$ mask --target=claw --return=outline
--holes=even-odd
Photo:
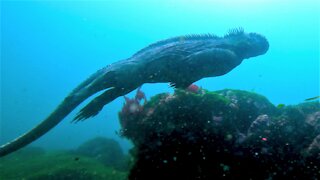
[[[93,106],[86,106],[80,110],[72,121],[73,122],[77,123],[77,122],[86,120],[87,119],[95,116],[99,113],[101,109],[97,108],[96,108]]]

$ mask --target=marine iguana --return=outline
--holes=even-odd
[[[240,64],[243,60],[260,55],[265,54],[269,47],[269,43],[265,37],[256,33],[245,33],[242,28],[230,30],[224,37],[219,37],[212,34],[179,36],[154,43],[139,51],[127,59],[113,63],[99,70],[73,90],[62,102],[45,120],[28,132],[8,143],[0,146],[0,157],[13,152],[29,144],[46,133],[60,122],[81,103],[92,95],[104,90],[103,93],[95,98],[78,113],[74,120],[76,122],[97,115],[104,106],[118,97],[126,94],[134,90],[145,83],[160,83],[169,82],[174,88],[185,88],[194,82],[203,78],[208,77],[220,76],[226,74]]]

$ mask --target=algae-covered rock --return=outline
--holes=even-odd
[[[232,109],[229,108],[229,100],[216,93],[195,94],[191,92],[176,90],[175,94],[172,95],[168,94],[161,94],[151,99],[144,107],[144,111],[135,116],[125,117],[120,117],[122,121],[126,121],[126,128],[122,128],[122,134],[132,140],[134,144],[138,145],[146,142],[148,138],[155,136],[167,135],[176,132],[185,132],[189,131],[190,133],[194,131],[205,132],[215,132],[217,135],[220,129],[214,127],[218,126],[231,129],[223,129],[226,131],[233,131],[234,127],[229,125],[232,121]]]
[[[127,175],[125,172],[118,171],[113,168],[104,165],[98,162],[94,159],[67,152],[48,152],[45,154],[41,154],[37,156],[26,156],[22,153],[14,153],[6,157],[0,158],[0,179],[6,180],[13,179],[40,180],[46,179],[51,180],[60,180],[64,179],[73,180],[117,180],[126,179]]]
[[[127,159],[122,150],[118,142],[112,139],[110,139],[103,137],[96,137],[96,138],[89,140],[81,145],[77,148],[76,152],[82,155],[93,158],[104,164],[104,165],[113,167],[117,169],[124,170],[128,168],[128,164]]]
[[[259,94],[251,92],[238,90],[225,89],[225,90],[216,91],[216,93],[218,93],[228,99],[231,102],[229,106],[237,110],[236,111],[234,115],[236,119],[233,122],[237,127],[240,132],[245,133],[250,126],[251,123],[260,115],[270,115],[268,116],[275,114],[277,111],[276,107],[271,103],[269,101],[267,98]]]
[[[318,133],[319,118],[318,113],[320,109],[319,102],[313,103],[304,103],[297,105],[277,108],[264,97],[255,93],[228,89],[214,92],[210,92],[203,90],[199,93],[181,90],[176,90],[174,94],[163,94],[157,95],[150,99],[140,110],[129,116],[120,113],[119,117],[122,125],[122,135],[134,142],[134,147],[131,151],[135,159],[134,165],[130,172],[129,179],[233,179],[239,178],[250,179],[313,178],[320,172],[318,168],[320,164],[319,158],[309,158],[317,156],[318,151]]]

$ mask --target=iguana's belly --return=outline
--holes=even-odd
[[[181,57],[175,56],[165,58],[159,59],[157,61],[153,61],[146,64],[144,68],[142,68],[141,73],[143,77],[145,83],[161,83],[172,82],[176,82],[177,79],[189,77],[188,68],[189,70],[187,63],[186,65],[185,61],[186,60]]]

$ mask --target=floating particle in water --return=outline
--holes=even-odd
[[[233,139],[233,138],[232,134],[227,134],[225,138],[225,140],[229,141]]]
[[[169,162],[167,160],[163,160],[164,165],[165,164]]]
[[[263,141],[267,141],[267,138],[264,137],[260,139]]]
[[[229,166],[224,164],[220,164],[220,167],[222,167],[223,171],[229,171],[230,169],[230,167]]]
[[[173,158],[173,161],[177,161],[177,157],[175,155]]]

